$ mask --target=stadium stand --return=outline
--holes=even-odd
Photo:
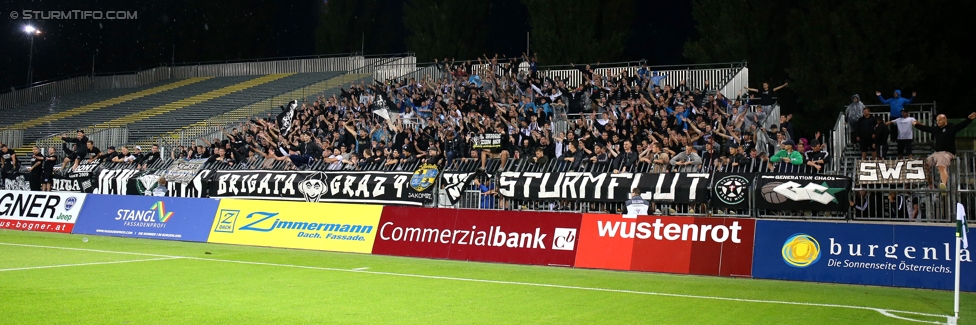
[[[504,199],[494,185],[504,173],[672,174],[677,173],[772,175],[831,175],[856,179],[861,164],[848,116],[841,112],[833,130],[800,134],[792,128],[792,115],[775,103],[775,91],[749,88],[748,69],[740,64],[693,67],[649,67],[641,62],[540,67],[529,57],[502,60],[497,57],[468,61],[445,60],[418,66],[412,58],[375,59],[361,68],[347,71],[190,79],[133,89],[131,94],[89,91],[112,97],[94,100],[84,93],[66,97],[59,117],[21,117],[7,129],[26,128],[24,143],[60,147],[60,138],[38,139],[44,132],[59,133],[86,127],[101,146],[160,146],[162,158],[139,167],[144,175],[159,176],[176,162],[208,158],[203,170],[415,171],[425,164],[437,165],[442,172],[457,177],[471,175],[459,200],[449,200],[439,177],[435,205],[447,207],[605,212],[623,212],[623,202],[587,202],[553,199]],[[763,216],[837,219],[910,220],[935,209],[948,209],[948,202],[974,199],[969,185],[950,184],[951,193],[942,193],[927,183],[853,184],[848,212],[756,209],[749,200],[749,209],[720,208],[705,204],[657,204],[652,200],[651,212],[694,215]],[[923,124],[932,124],[937,113],[934,104],[912,104],[907,114]],[[915,158],[931,153],[931,136],[915,130]],[[888,122],[886,108],[870,105],[872,117]],[[130,164],[107,161],[100,167],[105,170],[132,168]],[[974,171],[956,168],[953,175],[974,175]],[[21,160],[31,149],[26,145],[17,149]],[[972,160],[972,153],[961,153],[958,159]],[[893,150],[881,153],[883,158],[895,158]],[[883,142],[894,149],[895,140]]]
[[[193,78],[171,82],[164,82],[160,85],[141,87],[146,89],[121,90],[117,89],[97,89],[70,95],[48,102],[42,102],[10,109],[4,111],[4,120],[0,122],[0,126],[12,128],[29,128],[53,122],[65,118],[75,116],[128,102],[148,96],[154,95],[203,81],[208,78]],[[45,113],[50,115],[43,115],[38,113]]]

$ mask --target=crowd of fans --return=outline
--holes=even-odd
[[[711,86],[708,80],[682,80],[669,85],[666,76],[643,65],[634,73],[602,74],[598,65],[574,66],[583,80],[574,84],[567,78],[549,77],[538,71],[535,57],[501,58],[496,55],[472,61],[436,60],[437,72],[415,77],[354,83],[336,95],[313,98],[283,109],[281,114],[252,119],[227,131],[224,138],[203,139],[204,145],[169,148],[168,158],[203,159],[233,168],[265,168],[346,170],[407,169],[419,163],[436,164],[449,169],[481,168],[493,172],[504,170],[626,172],[754,172],[821,173],[832,162],[821,133],[799,138],[792,125],[790,113],[771,118],[777,92],[789,84],[772,87],[766,82],[758,88],[743,88],[730,98]],[[914,121],[900,112],[910,101],[896,91],[892,99],[878,98],[892,106],[892,120],[874,119],[855,94],[847,111],[852,138],[866,155],[885,157],[889,135],[898,146],[898,156],[912,156],[911,131]],[[107,148],[103,153],[80,131],[73,137],[64,137],[62,170],[74,170],[81,162],[112,162],[144,169],[162,158],[157,145],[145,154],[140,147]],[[59,161],[53,148],[39,148],[35,161],[43,165]],[[487,134],[495,134],[502,141],[498,148],[476,148],[475,143]],[[12,149],[3,147],[5,176],[13,168]]]
[[[823,172],[832,161],[821,132],[799,138],[788,114],[771,118],[777,92],[789,84],[741,89],[730,98],[711,86],[708,80],[682,80],[669,85],[666,76],[643,65],[633,73],[603,74],[599,66],[574,66],[583,80],[579,83],[538,72],[535,57],[500,59],[497,55],[472,61],[437,60],[435,73],[415,77],[356,83],[329,97],[321,95],[274,114],[239,124],[221,138],[203,139],[204,145],[170,148],[165,156],[172,158],[201,159],[233,168],[266,168],[346,170],[408,169],[419,163],[436,164],[449,169],[481,168],[491,172],[506,170],[623,172]],[[889,136],[898,146],[898,155],[911,157],[911,131],[914,120],[900,115],[904,105],[911,102],[896,91],[892,99],[878,98],[892,106],[892,120],[873,119],[855,94],[847,111],[853,139],[866,155],[885,156]],[[103,153],[81,131],[74,137],[64,137],[62,170],[74,170],[80,163],[97,161],[129,164],[141,170],[160,159],[160,150],[155,145],[145,154],[140,147],[107,148]],[[498,148],[475,148],[476,141],[487,134],[497,134],[502,141]],[[36,162],[59,161],[53,150],[40,148]]]
[[[299,170],[313,164],[330,169],[394,169],[422,162],[455,168],[466,162],[490,171],[545,166],[551,170],[603,170],[615,172],[720,171],[742,171],[821,172],[830,161],[822,135],[797,139],[791,123],[792,115],[783,115],[767,129],[763,126],[772,111],[776,91],[788,85],[741,90],[731,99],[711,87],[706,79],[701,89],[689,87],[685,80],[673,85],[664,83],[664,76],[643,66],[633,74],[602,75],[591,65],[577,67],[584,81],[572,86],[567,79],[545,77],[535,68],[535,58],[523,57],[513,60],[499,60],[498,56],[465,62],[437,60],[437,73],[420,77],[357,83],[335,95],[297,104],[288,128],[283,128],[281,117],[272,115],[240,124],[222,139],[205,140],[207,145],[173,150],[172,157],[205,158],[230,165],[248,164],[251,169],[281,164]],[[492,133],[501,135],[500,148],[474,149],[475,139]],[[487,163],[492,159],[501,160],[498,169]],[[528,62],[528,68],[519,69],[521,62]],[[565,121],[559,129],[557,121]]]
[[[801,136],[793,127],[791,114],[775,115],[776,92],[788,86],[763,83],[757,88],[743,88],[729,98],[706,80],[683,80],[669,84],[667,76],[646,66],[616,74],[606,74],[596,65],[574,66],[583,82],[539,72],[535,57],[503,58],[496,56],[471,61],[437,60],[435,73],[352,84],[331,96],[319,95],[272,114],[236,125],[219,138],[203,139],[203,145],[172,147],[163,154],[155,144],[145,153],[140,146],[99,149],[80,131],[72,137],[64,136],[61,153],[52,148],[36,148],[28,156],[0,144],[0,179],[9,178],[22,166],[49,191],[53,173],[75,170],[83,163],[108,162],[145,170],[162,161],[162,156],[177,159],[206,159],[209,164],[231,168],[317,169],[322,170],[412,170],[419,163],[436,164],[449,170],[522,171],[664,172],[751,172],[824,173],[832,160],[821,132]],[[935,133],[936,152],[925,161],[939,169],[941,183],[929,185],[945,190],[947,179],[946,169],[956,150],[951,138],[975,116],[958,125],[949,124],[942,115],[934,126],[923,126],[902,111],[916,97],[904,98],[897,89],[889,99],[876,92],[879,102],[890,105],[889,119],[874,117],[855,94],[846,112],[851,139],[862,152],[862,159],[888,157],[889,142],[897,145],[897,158],[913,157],[913,130]],[[490,178],[476,179],[473,187],[483,192],[481,206],[494,205],[495,187]],[[490,134],[501,140],[499,147],[479,148],[478,141]],[[863,192],[852,201],[860,212],[867,211],[866,197]],[[18,154],[31,158],[18,165]]]

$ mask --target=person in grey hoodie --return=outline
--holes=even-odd
[[[852,101],[846,108],[846,114],[848,126],[848,130],[852,130],[850,131],[853,132],[852,126],[856,124],[858,120],[862,115],[862,112],[865,106],[861,101],[859,95],[856,94],[851,97]]]

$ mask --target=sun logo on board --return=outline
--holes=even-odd
[[[809,235],[801,233],[797,233],[788,238],[785,242],[782,248],[782,256],[784,260],[788,265],[799,268],[804,268],[814,264],[820,259],[820,246],[817,240],[813,237]]]

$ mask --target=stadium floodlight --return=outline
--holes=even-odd
[[[33,45],[33,40],[35,35],[40,35],[41,31],[33,26],[31,25],[26,25],[23,30],[28,36],[30,42],[29,55],[28,78],[28,85],[32,84],[32,67]]]

